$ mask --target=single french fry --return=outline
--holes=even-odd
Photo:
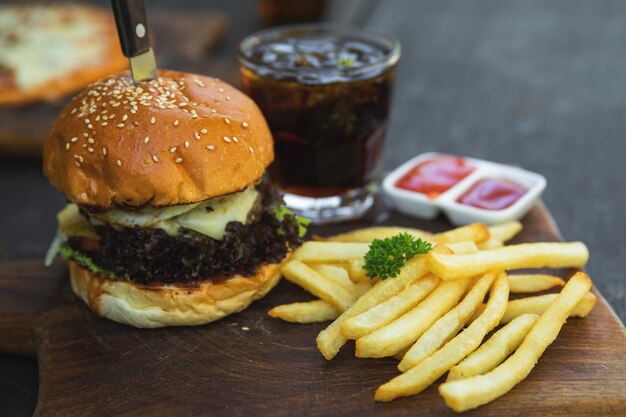
[[[308,265],[319,274],[323,277],[329,280],[334,282],[342,287],[352,294],[357,299],[359,295],[357,293],[356,288],[354,284],[350,279],[348,273],[346,269],[339,266],[327,264],[315,263]]]
[[[573,242],[571,243],[531,243],[507,246],[500,248],[478,252],[473,254],[456,254],[450,255],[438,253],[431,251],[427,256],[427,266],[434,274],[445,280],[450,280],[470,277],[480,275],[493,270],[502,270],[526,268],[538,268],[549,267],[554,268],[569,267],[582,268],[588,260],[589,254],[587,247],[581,242]]]
[[[465,241],[461,242],[453,243],[438,244],[448,248],[455,254],[469,254],[478,252],[479,250],[478,246],[474,242],[470,241]]]
[[[489,238],[489,239],[483,242],[477,244],[478,249],[481,250],[486,250],[498,248],[504,246],[504,243],[500,240],[496,238],[492,237]]]
[[[377,358],[391,356],[415,342],[437,320],[456,305],[471,282],[471,279],[441,282],[424,300],[411,310],[390,323],[360,338],[356,342],[355,352],[357,357],[373,357]]]
[[[527,293],[544,291],[557,286],[561,286],[565,285],[565,281],[561,278],[555,276],[543,274],[517,274],[517,275],[508,275],[511,294],[512,293]]]
[[[487,374],[475,376],[470,378],[447,382],[439,386],[439,392],[443,397],[447,405],[457,412],[472,409],[489,402],[503,395],[524,379],[531,371],[548,346],[555,340],[566,320],[590,289],[592,284],[588,276],[579,271],[570,279],[554,301],[536,322],[518,349],[505,361]]]
[[[506,308],[509,294],[508,280],[503,272],[498,275],[492,286],[487,306],[483,314],[469,326],[440,349],[411,369],[379,387],[376,392],[374,399],[378,401],[391,401],[397,397],[417,394],[426,388],[440,377],[453,366],[459,362],[478,347],[487,333],[496,327]]]
[[[479,348],[463,360],[462,362],[451,368],[448,374],[447,381],[462,379],[483,374],[490,371],[502,362],[514,351],[519,347],[524,339],[539,317],[539,315],[533,314],[522,314],[498,331],[492,336]]]
[[[489,239],[490,233],[486,225],[478,223],[476,223],[452,229],[435,235],[434,234],[433,241],[439,243],[452,243],[470,241],[477,243],[483,242]]]
[[[430,293],[441,281],[440,279],[431,274],[415,282],[399,293],[391,297],[365,312],[344,321],[341,327],[341,331],[344,336],[350,339],[358,339],[378,329],[391,322],[413,308]]]
[[[356,259],[363,258],[369,249],[369,245],[365,243],[320,242],[310,241],[305,243],[293,253],[292,258],[305,262],[340,262],[347,261],[351,259]]]
[[[341,312],[350,307],[355,302],[356,297],[336,283],[325,278],[301,261],[292,259],[282,266],[281,271],[286,279],[300,286],[314,295],[331,304]]]
[[[357,229],[349,232],[336,235],[329,237],[319,237],[320,240],[332,242],[339,242],[370,243],[376,239],[383,239],[395,236],[401,233],[407,233],[415,237],[427,240],[432,240],[433,234],[419,229],[399,227],[369,227],[367,228]]]
[[[324,322],[336,319],[340,313],[334,306],[323,300],[317,300],[308,302],[299,302],[288,304],[280,305],[269,310],[268,315],[272,317],[281,319],[289,322],[305,324],[310,323]]]
[[[491,237],[496,239],[502,242],[506,242],[511,239],[521,231],[523,227],[519,221],[509,221],[511,222],[500,223],[502,224],[493,225],[488,227]]]
[[[367,275],[367,271],[363,267],[365,263],[363,258],[358,259],[351,259],[346,262],[346,268],[348,272],[349,276],[352,281],[356,283],[363,282],[372,282],[373,280]]]
[[[320,332],[316,339],[318,348],[325,358],[329,360],[333,358],[348,339],[342,335],[340,330],[343,322],[348,319],[364,312],[383,302],[403,290],[414,282],[427,274],[427,270],[425,264],[425,255],[417,255],[406,263],[397,277],[380,281],[376,284],[366,293],[356,301],[354,305],[342,314],[325,329]],[[435,248],[433,251],[444,250]]]
[[[472,316],[472,315],[481,304],[484,299],[486,294],[496,277],[496,273],[487,273],[476,282],[461,302],[437,321],[431,328],[427,330],[407,352],[398,365],[398,369],[403,372],[412,368],[431,355],[442,346],[457,334]]]
[[[544,313],[551,304],[557,298],[558,294],[546,294],[537,296],[522,298],[510,301],[506,311],[502,318],[501,323],[505,324],[510,322],[521,314],[536,314],[540,315]],[[592,292],[585,294],[577,306],[571,312],[570,317],[584,317],[590,313],[596,303],[597,298]]]

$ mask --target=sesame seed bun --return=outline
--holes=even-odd
[[[106,209],[118,206],[137,206],[150,205],[156,207],[193,203],[239,191],[258,181],[273,158],[273,145],[270,131],[260,111],[253,101],[232,86],[213,78],[162,69],[155,80],[134,85],[128,72],[119,73],[94,83],[74,98],[63,110],[51,130],[44,146],[44,172],[54,187],[70,201],[82,205]]]
[[[152,328],[168,326],[188,326],[204,324],[217,320],[225,316],[245,309],[251,302],[264,296],[276,285],[280,278],[280,264],[267,264],[259,268],[254,276],[250,277],[235,276],[225,281],[217,283],[206,281],[193,286],[157,285],[142,285],[130,282],[111,279],[93,274],[73,261],[69,261],[69,265],[72,289],[97,315],[121,323],[141,328]]]

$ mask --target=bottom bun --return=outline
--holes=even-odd
[[[238,275],[219,283],[203,282],[193,285],[144,285],[112,279],[92,273],[75,262],[69,260],[69,266],[72,289],[97,315],[121,323],[141,328],[153,328],[169,326],[190,326],[208,323],[244,309],[253,301],[266,295],[279,282],[281,264],[267,264],[259,268],[254,276],[246,277]]]

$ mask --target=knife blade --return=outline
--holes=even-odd
[[[113,10],[121,46],[124,55],[129,58],[130,65],[133,81],[137,83],[142,81],[154,79],[156,76],[156,62],[153,50],[150,45],[150,39],[144,2],[144,0],[111,0]]]

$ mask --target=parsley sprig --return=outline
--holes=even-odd
[[[383,239],[376,239],[370,244],[368,252],[364,256],[365,263],[363,268],[367,271],[367,275],[372,279],[378,277],[383,280],[389,277],[396,277],[405,263],[416,255],[428,253],[432,249],[432,245],[428,242],[419,238],[416,238],[408,233],[404,232],[395,236]]]

